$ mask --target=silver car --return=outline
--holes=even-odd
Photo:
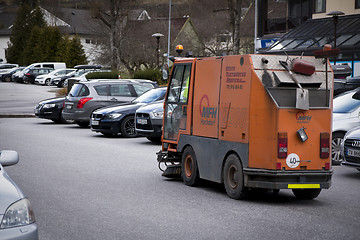
[[[360,171],[360,127],[357,127],[347,132],[344,137],[343,141],[341,145],[343,159],[344,161],[340,164],[342,165],[355,168]]]
[[[122,103],[129,102],[142,94],[148,90],[154,88],[154,86],[150,84],[141,83],[124,80],[103,79],[105,80],[100,80],[82,81],[74,84],[65,99],[64,108],[62,114],[63,118],[67,120],[74,120],[79,126],[84,127],[89,126],[91,115],[93,111],[103,107]]]
[[[333,101],[333,118],[332,141],[332,161],[333,165],[339,165],[343,160],[341,153],[341,144],[346,132],[356,127],[360,126],[360,88],[341,94],[335,97]]]
[[[0,151],[0,239],[5,240],[5,239],[20,240],[38,240],[38,229],[32,209],[29,201],[20,189],[4,170],[4,167],[13,165],[17,163],[19,159],[17,152],[8,150]]]

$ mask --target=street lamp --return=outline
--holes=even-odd
[[[157,41],[157,59],[156,63],[157,65],[155,66],[159,67],[159,57],[160,53],[159,55],[160,51],[160,37],[163,37],[164,35],[160,33],[156,33],[152,35],[152,37],[156,37]]]
[[[334,29],[334,50],[336,47],[336,42],[337,34],[336,29],[337,31],[338,16],[340,15],[344,15],[344,13],[340,11],[333,11],[327,14],[328,15],[333,17]]]

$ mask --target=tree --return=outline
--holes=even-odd
[[[25,64],[24,57],[24,52],[29,33],[31,33],[33,27],[37,26],[42,27],[46,25],[37,1],[23,0],[17,12],[15,20],[13,26],[12,30],[12,34],[10,37],[10,42],[8,45],[7,53],[6,57],[8,62],[19,63],[17,64],[23,65]]]
[[[130,71],[132,71],[128,61],[123,57],[122,41],[125,37],[123,33],[127,22],[128,8],[129,10],[130,0],[92,0],[91,2],[93,15],[101,21],[105,25],[107,29],[108,40],[108,47],[109,51],[105,52],[109,54],[111,69],[119,69],[121,63]]]

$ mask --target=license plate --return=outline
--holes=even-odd
[[[355,150],[349,149],[347,151],[347,155],[353,157],[360,157],[360,151],[359,150]]]
[[[70,110],[70,108],[71,110],[73,106],[68,104],[67,106],[66,104],[66,109]]]
[[[147,124],[147,120],[145,119],[137,119],[137,123],[139,124],[146,125]]]
[[[95,120],[92,120],[91,123],[91,125],[99,125],[99,121]]]

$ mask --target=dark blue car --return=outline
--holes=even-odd
[[[121,134],[124,137],[137,137],[138,135],[135,130],[135,113],[137,109],[146,104],[160,100],[164,99],[166,91],[166,87],[151,89],[129,103],[122,104],[98,109],[93,112],[91,118],[91,130],[97,132],[101,133],[108,136],[113,136]]]

